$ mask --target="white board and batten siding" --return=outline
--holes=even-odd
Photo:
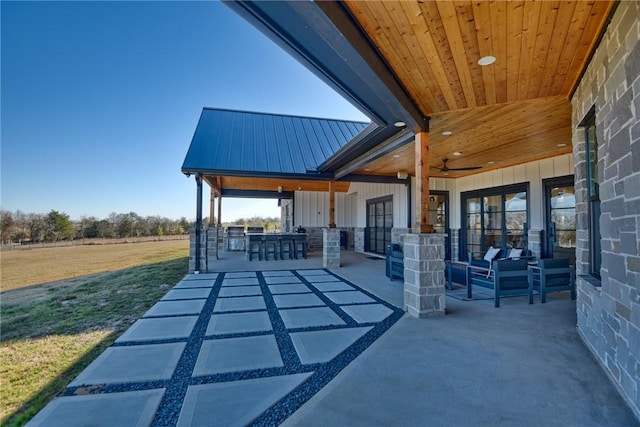
[[[455,191],[450,194],[452,205],[450,220],[451,228],[460,228],[461,220],[461,206],[454,206],[454,202],[458,205],[460,201],[460,194],[464,192],[521,183],[529,183],[530,229],[544,229],[544,192],[542,181],[549,178],[573,175],[573,154],[569,154],[551,158],[479,174],[455,180]]]
[[[430,190],[448,191],[450,206],[450,228],[460,229],[461,217],[460,195],[464,192],[522,183],[529,183],[530,213],[531,229],[544,229],[544,198],[542,180],[550,178],[570,175],[574,174],[572,154],[565,155],[461,178],[457,179],[430,178]],[[336,227],[366,227],[366,201],[387,196],[393,196],[393,207],[394,227],[407,228],[407,214],[411,219],[411,224],[415,224],[415,179],[412,177],[411,212],[408,212],[406,184],[352,183],[347,193],[336,193],[335,201],[336,207]],[[310,227],[326,227],[329,222],[329,194],[321,192],[295,192],[295,224]]]
[[[407,227],[407,190],[405,184],[387,184],[357,183],[353,182],[350,186],[347,193],[335,193],[335,219],[337,227],[366,227],[366,204],[367,200],[388,196],[393,196],[393,205],[394,227]],[[329,193],[317,192],[307,192],[297,191],[295,195],[295,223],[308,227],[326,227],[329,222]]]

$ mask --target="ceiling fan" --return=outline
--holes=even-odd
[[[434,168],[438,169],[443,172],[452,171],[461,171],[474,170],[482,168],[482,166],[476,166],[457,168],[450,168],[447,166],[448,158],[443,158],[443,166],[441,167],[436,167]]]

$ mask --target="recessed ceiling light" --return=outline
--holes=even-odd
[[[461,156],[462,154],[462,153],[457,151],[452,153],[454,154],[452,155],[457,156]]]
[[[557,145],[557,147],[563,147],[567,145],[566,143],[559,143],[555,145]]]
[[[448,136],[452,135],[452,132],[450,131],[443,131],[442,134],[444,136]]]
[[[394,126],[400,128],[406,126],[406,123],[402,121],[396,121],[394,124]]]
[[[492,56],[484,56],[478,60],[478,64],[482,66],[485,66],[493,64],[496,60],[496,58]]]
[[[495,161],[488,161],[488,164],[495,164]]]
[[[399,158],[402,157],[398,154],[392,156],[395,158]]]
[[[365,168],[364,171],[370,171],[370,168]]]

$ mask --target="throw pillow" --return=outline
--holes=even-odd
[[[492,260],[493,260],[500,250],[500,248],[494,248],[492,245],[487,251],[484,257],[484,260],[488,261],[490,264]]]
[[[509,259],[518,260],[520,259],[523,249],[516,249],[514,248],[510,250],[508,256]]]

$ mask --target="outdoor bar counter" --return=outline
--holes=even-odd
[[[251,261],[257,255],[258,260],[267,260],[307,258],[307,235],[304,233],[261,233],[247,232],[245,236],[245,246],[247,255],[247,259]]]

